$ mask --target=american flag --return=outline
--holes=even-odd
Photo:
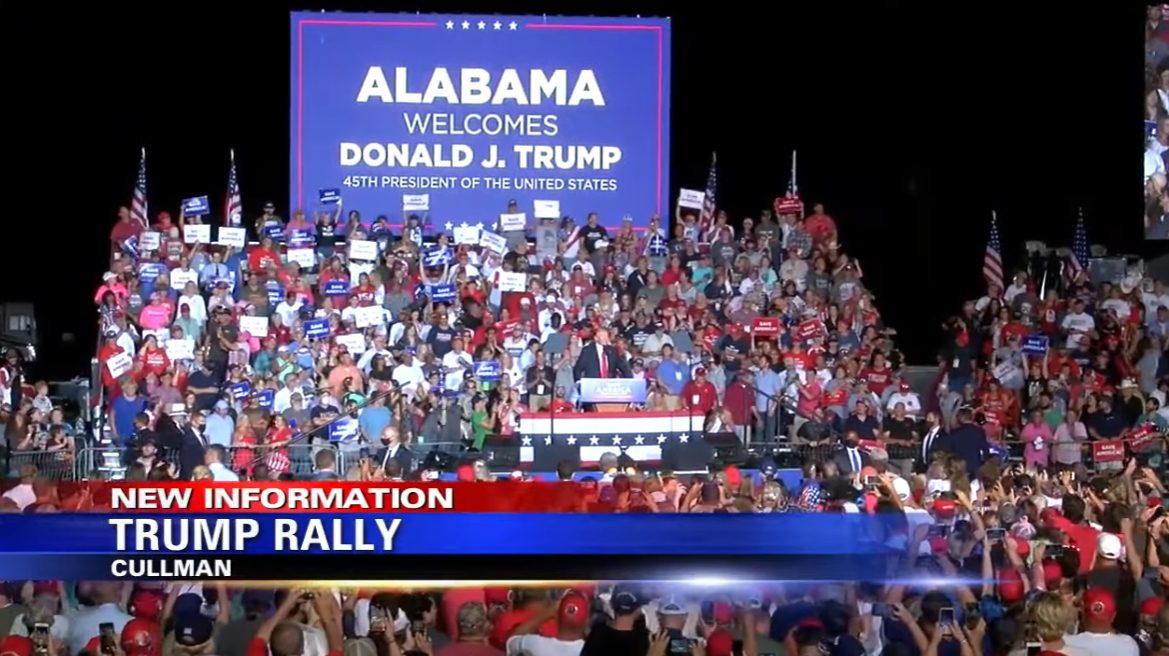
[[[700,225],[703,230],[713,223],[716,205],[717,179],[716,158],[716,154],[712,152],[712,159],[709,171],[705,193],[705,197],[700,217]]]
[[[1079,273],[1086,270],[1089,259],[1089,250],[1085,224],[1082,209],[1078,216],[1070,254],[1067,258],[1064,273],[1065,283],[1070,285]]]
[[[143,229],[149,229],[146,187],[145,148],[141,152],[140,164],[136,184],[134,189],[130,211],[132,219],[140,223]]]
[[[232,150],[227,192],[226,197],[225,224],[229,226],[240,226],[242,222],[242,206],[237,178],[236,168],[234,162],[234,150]]]
[[[983,274],[988,284],[1002,290],[1004,282],[1002,257],[1001,256],[1001,247],[996,215],[993,211],[989,237],[986,248],[983,266]]]

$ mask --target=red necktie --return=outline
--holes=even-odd
[[[602,346],[598,346],[598,354],[600,366],[599,366],[601,378],[607,378],[608,376],[607,358],[605,357],[605,353]]]

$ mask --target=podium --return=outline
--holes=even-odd
[[[580,382],[580,402],[592,404],[597,412],[608,413],[625,412],[630,404],[640,404],[645,402],[647,389],[645,378],[582,378]]]

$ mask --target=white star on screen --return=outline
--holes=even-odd
[[[640,435],[639,435],[634,438],[635,444],[640,445],[644,444],[644,437]]]
[[[598,445],[599,443],[599,439],[598,437],[594,435],[589,438],[590,445]]]
[[[615,445],[620,445],[621,443],[621,437],[617,436],[615,436],[612,438],[614,446]]]
[[[667,438],[664,434],[660,434],[657,438],[658,443],[661,444],[665,442]]]
[[[554,439],[550,436],[546,436],[544,439],[544,444],[547,445],[551,445]]]
[[[453,230],[453,223],[449,221],[445,223],[445,230],[449,232],[449,231]]]
[[[522,440],[522,445],[525,446],[531,446],[533,440],[529,437],[523,437]]]
[[[578,439],[574,436],[569,436],[566,441],[568,445],[575,445]]]
[[[518,25],[515,21],[511,21],[509,24],[509,30],[513,31],[517,30],[518,26]]]
[[[497,31],[501,29],[502,25],[501,21],[496,20],[493,24],[493,29]]]
[[[454,28],[454,21],[448,20],[445,24],[446,29],[451,30],[455,29]]]
[[[477,28],[480,30],[484,30],[487,24],[483,21],[479,21],[477,24]]]
[[[468,30],[470,27],[470,22],[465,20],[461,22],[461,28],[464,30]]]

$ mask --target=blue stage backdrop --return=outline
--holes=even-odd
[[[321,202],[323,190],[339,190],[346,212],[356,208],[366,219],[384,213],[398,223],[405,212],[425,215],[440,230],[447,222],[494,223],[514,198],[529,227],[536,225],[536,201],[541,201],[541,216],[569,215],[582,224],[587,212],[599,212],[603,225],[616,226],[627,213],[639,226],[668,205],[670,35],[668,19],[293,13],[291,23],[291,206],[310,210]]]

